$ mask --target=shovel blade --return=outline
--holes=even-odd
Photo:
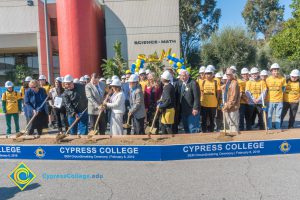
[[[123,128],[125,128],[126,129],[131,127],[130,124],[123,124]]]
[[[151,134],[156,134],[157,128],[152,128],[150,131]]]

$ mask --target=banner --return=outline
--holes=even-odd
[[[290,139],[288,140],[253,141],[241,142],[228,142],[216,143],[194,144],[171,145],[155,146],[156,145],[148,146],[123,146],[119,145],[113,146],[100,146],[94,145],[86,146],[76,145],[78,146],[42,145],[37,146],[21,145],[0,145],[0,159],[34,159],[57,160],[96,160],[141,161],[158,161],[175,160],[192,159],[215,158],[232,157],[253,156],[300,153],[300,139]]]

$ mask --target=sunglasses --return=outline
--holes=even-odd
[[[33,89],[38,88],[36,87],[29,87]]]

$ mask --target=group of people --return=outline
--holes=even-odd
[[[30,77],[26,77],[20,92],[14,91],[14,85],[10,80],[5,83],[7,90],[2,96],[2,106],[5,114],[7,128],[6,132],[8,137],[11,133],[11,118],[14,118],[16,132],[20,132],[19,121],[19,115],[23,110],[26,117],[28,134],[33,134],[36,128],[38,136],[50,125],[56,127],[61,135],[69,129],[71,135],[86,135],[91,130],[96,130],[100,134],[104,134],[109,124],[111,135],[136,134],[145,134],[145,127],[153,125],[157,133],[165,134],[210,132],[219,131],[225,129],[231,137],[243,130],[251,130],[255,125],[257,116],[259,129],[281,129],[283,120],[288,111],[290,115],[288,128],[293,128],[300,98],[299,70],[293,70],[287,79],[280,74],[280,66],[275,62],[270,68],[270,73],[265,70],[260,72],[258,68],[254,67],[250,70],[244,67],[238,76],[236,66],[227,67],[223,76],[221,72],[215,73],[215,67],[211,65],[200,67],[198,80],[193,80],[188,71],[184,69],[179,70],[178,77],[173,67],[165,67],[159,78],[149,70],[142,69],[137,73],[132,74],[129,70],[122,77],[114,76],[107,79],[100,77],[95,73],[90,76],[86,75],[77,80],[70,75],[56,78],[53,87],[48,83],[44,75],[40,75],[38,80],[34,80]],[[123,124],[128,122],[132,125],[124,128]],[[271,121],[275,114],[275,123]],[[263,113],[267,116],[265,120]]]

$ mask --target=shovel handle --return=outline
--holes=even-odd
[[[154,129],[153,128],[158,115],[159,110],[157,109],[155,113],[155,115],[152,123],[151,128],[150,130]]]
[[[83,113],[85,113],[87,109],[87,107],[77,119],[76,117],[76,119],[71,125],[66,132],[65,135],[67,135],[70,131],[81,118]]]

